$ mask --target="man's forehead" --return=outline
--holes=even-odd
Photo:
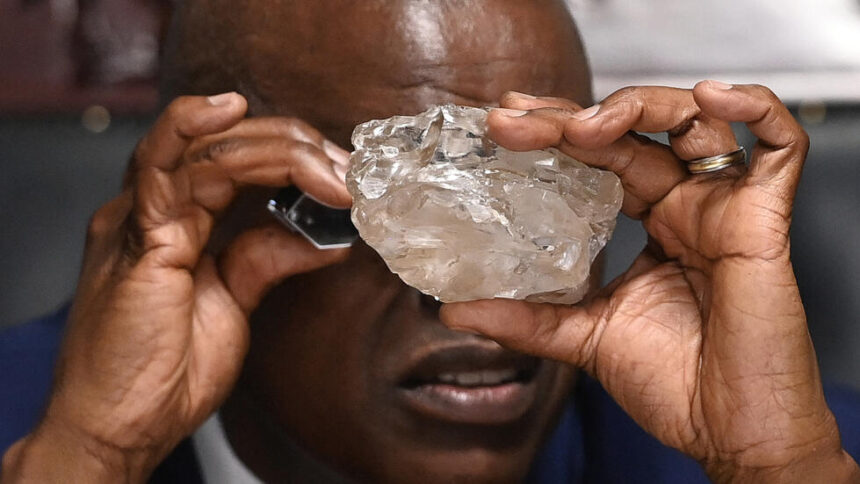
[[[290,63],[298,70],[359,70],[398,80],[417,83],[423,75],[460,71],[465,68],[526,60],[535,66],[552,64],[565,54],[577,49],[578,40],[576,36],[565,35],[574,29],[567,15],[553,15],[547,1],[521,2],[503,1],[393,1],[384,9],[376,2],[353,2],[334,11],[296,6],[296,13],[282,8],[277,18],[256,21],[261,24],[255,35],[258,41],[253,47],[263,47],[262,53],[272,49],[290,53]],[[319,5],[331,7],[332,1],[322,1]],[[528,6],[532,3],[544,6]]]
[[[411,115],[424,111],[431,105],[452,103],[461,105],[482,106],[496,105],[501,94],[509,90],[560,95],[573,98],[579,91],[573,83],[563,92],[558,92],[557,77],[551,74],[534,76],[535,67],[527,62],[507,59],[494,62],[439,64],[431,66],[405,65],[396,74],[374,75],[341,75],[320,76],[313,82],[295,83],[297,75],[274,92],[265,93],[266,102],[270,104],[263,114],[287,115],[300,117],[315,126],[342,146],[347,147],[350,134],[355,125],[370,119],[378,119],[400,114]],[[580,91],[587,93],[590,87],[583,84]]]
[[[588,74],[575,31],[566,15],[552,15],[551,1],[523,2],[501,0],[480,2],[395,0],[388,2],[341,2],[321,1],[315,9],[310,2],[295,2],[265,17],[249,20],[256,26],[242,41],[253,86],[265,106],[256,106],[273,114],[299,115],[324,130],[329,127],[340,131],[339,141],[344,141],[346,130],[366,119],[421,112],[429,105],[449,102],[474,105],[492,105],[507,89],[580,98],[589,96]]]

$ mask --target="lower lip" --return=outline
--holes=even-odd
[[[474,387],[465,387],[442,384],[430,384],[401,389],[401,393],[408,407],[420,414],[439,420],[459,423],[489,425],[509,423],[521,418],[531,407],[536,399],[536,383],[532,381],[527,383],[516,382],[496,386]]]

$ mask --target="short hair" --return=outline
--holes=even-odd
[[[174,0],[174,11],[167,34],[161,64],[160,91],[163,104],[177,96],[184,95],[208,95],[237,90],[247,97],[252,105],[260,101],[255,82],[242,49],[247,44],[248,37],[253,35],[249,10],[259,3],[248,0]],[[393,7],[399,2],[428,1],[424,0],[360,0],[364,5],[375,3],[378,8]],[[571,0],[549,0],[559,2],[567,8],[569,19],[573,17]],[[435,1],[482,2],[488,0],[430,0]],[[282,2],[275,1],[272,8],[277,8]],[[325,0],[306,0],[315,3]],[[288,4],[299,0],[291,0]]]
[[[235,8],[242,3],[219,0],[174,1],[175,6],[166,38],[161,64],[160,89],[161,97],[164,102],[181,95],[208,95],[237,90],[242,82],[241,63],[235,46],[240,25],[237,17],[228,15],[231,2]]]

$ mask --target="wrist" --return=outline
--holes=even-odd
[[[792,483],[825,482],[834,484],[849,483],[860,483],[860,468],[852,457],[841,448],[838,452],[829,453],[825,455],[813,455],[806,458],[794,460],[786,466],[766,467],[717,466],[706,469],[713,482]]]
[[[14,444],[3,457],[2,466],[2,484],[25,482],[84,482],[91,483],[144,482],[151,471],[147,457],[141,453],[131,453],[92,438],[66,425],[57,422],[43,421],[35,431]]]

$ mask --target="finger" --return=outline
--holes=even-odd
[[[563,132],[568,142],[581,148],[594,149],[606,147],[631,131],[654,133],[667,132],[673,152],[680,158],[687,161],[729,152],[738,147],[729,123],[703,113],[695,101],[692,91],[665,87],[630,87],[616,92],[599,104],[580,111],[572,102],[554,102],[547,98],[532,100],[516,99],[516,94],[508,94],[505,107],[520,106],[516,109],[552,109],[565,115]],[[546,139],[534,136],[535,128],[518,134],[527,121],[531,123],[533,112],[521,117],[515,113],[509,113],[507,123],[498,127],[507,129],[494,131],[497,141],[513,150],[538,149]],[[487,123],[501,122],[497,117],[491,116]],[[521,142],[524,146],[513,147]]]
[[[582,107],[574,101],[557,97],[538,97],[527,94],[514,91],[509,91],[502,95],[499,105],[502,108],[517,110],[533,110],[543,108],[559,108],[568,110],[574,112],[582,110]]]
[[[679,158],[686,161],[733,151],[738,147],[729,124],[723,120],[713,118],[703,113],[697,104],[691,90],[665,87],[648,86],[625,88],[617,91],[598,104],[575,114],[567,125],[566,138],[574,145],[593,148],[605,146],[631,131],[651,133],[668,132],[673,150]]]
[[[554,146],[570,156],[590,166],[612,171],[620,177],[625,193],[622,210],[625,215],[638,219],[689,175],[682,163],[666,146],[640,135],[629,133],[604,148],[596,149],[583,148],[569,143],[565,137],[565,126],[573,112],[563,107],[544,108],[529,112],[525,121],[521,122],[519,117],[512,117],[504,111],[492,110],[488,118],[488,135],[501,145],[514,150],[532,150]]]
[[[121,239],[120,230],[133,205],[133,197],[130,190],[124,190],[122,193],[99,208],[90,219],[87,232],[86,243],[88,250],[100,254]]]
[[[279,187],[294,183],[311,196],[324,203],[339,207],[348,207],[352,201],[341,176],[335,172],[332,162],[323,150],[313,145],[288,138],[257,138],[235,138],[230,142],[215,142],[215,147],[202,155],[204,162],[182,164],[174,171],[168,172],[153,168],[139,170],[136,174],[134,219],[129,225],[128,251],[132,260],[149,250],[157,248],[160,254],[149,259],[154,263],[190,269],[196,265],[199,256],[211,233],[215,217],[233,201],[240,186],[249,184]]]
[[[751,160],[748,175],[752,180],[773,181],[777,183],[793,197],[809,147],[809,137],[785,106],[773,92],[765,87],[757,85],[730,85],[714,81],[703,81],[696,85],[693,92],[702,109],[712,116],[731,122],[744,122],[750,130],[759,140]]]
[[[102,287],[102,283],[110,278],[114,273],[113,268],[124,241],[121,229],[131,210],[133,203],[131,191],[126,189],[121,194],[98,209],[90,220],[87,230],[86,243],[81,269],[78,291],[79,298],[88,298],[91,287],[97,291]]]
[[[529,111],[502,108],[490,110],[487,119],[487,135],[501,146],[516,151],[524,151],[544,149],[550,147],[559,147],[565,140],[564,133],[566,121],[574,114],[573,110],[562,107],[544,107]]]
[[[248,184],[278,187],[294,184],[306,193],[321,202],[332,206],[345,208],[351,206],[351,199],[344,182],[343,173],[320,147],[290,138],[235,138],[217,141],[206,150],[199,150],[199,162],[186,165],[191,174],[195,201],[210,210],[219,211],[226,207],[235,195],[235,186]]]
[[[562,361],[588,369],[592,360],[602,326],[599,319],[580,307],[571,307],[547,304],[541,304],[505,299],[488,300],[445,304],[440,311],[440,318],[450,329],[481,333],[508,348],[542,357]]]
[[[262,298],[270,288],[289,276],[314,270],[343,260],[349,254],[349,249],[327,250],[318,250],[309,242],[303,238],[288,232],[278,225],[271,224],[258,228],[252,229],[238,236],[222,255],[220,262],[220,272],[228,289],[246,314],[250,314],[257,306]]]
[[[683,160],[693,160],[734,151],[737,144],[729,123],[701,112],[690,90],[657,87],[625,88],[610,96],[602,104],[586,110],[580,110],[574,102],[553,98],[536,98],[511,91],[504,96],[501,105],[507,108],[491,112],[488,121],[488,134],[503,146],[517,150],[537,149],[554,146],[589,165],[613,171],[621,177],[626,196],[621,211],[632,218],[642,218],[652,205],[663,199],[675,186],[689,176]],[[668,131],[671,149],[650,139],[634,134],[632,130],[651,132]]]
[[[199,394],[212,394],[210,399],[212,408],[205,415],[215,410],[231,391],[241,370],[243,360],[249,347],[250,333],[247,321],[247,314],[240,308],[220,277],[216,261],[210,254],[203,254],[194,271],[194,312],[193,323],[197,331],[193,339],[196,346],[206,351],[195,351],[190,370],[196,377],[189,380],[189,392]],[[219,384],[212,387],[213,381]]]
[[[185,160],[197,160],[208,151],[217,150],[218,143],[231,144],[235,139],[248,138],[280,138],[289,139],[310,144],[319,148],[336,164],[348,168],[350,153],[328,139],[324,135],[307,123],[297,118],[277,117],[263,117],[257,118],[244,119],[228,130],[214,134],[195,138],[185,152]]]
[[[652,206],[661,200],[680,183],[690,176],[685,167],[665,145],[638,134],[629,133],[606,148],[593,150],[581,148],[563,141],[561,147],[563,152],[588,165],[612,171],[618,175],[622,183],[625,193],[621,209],[624,214],[634,219],[642,219]]]
[[[181,155],[193,137],[219,132],[229,128],[237,123],[244,115],[247,109],[247,102],[241,95],[232,92],[209,97],[187,96],[178,98],[172,102],[159,117],[150,131],[139,143],[133,155],[132,167],[135,171],[145,167],[153,167],[169,171],[178,165]]]

